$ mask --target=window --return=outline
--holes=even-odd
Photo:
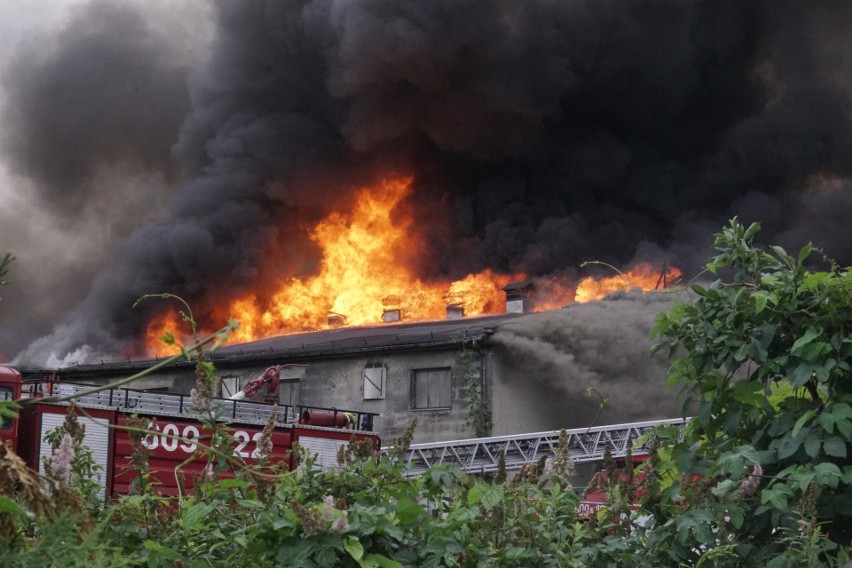
[[[380,399],[384,399],[384,395],[386,374],[386,368],[383,366],[369,366],[364,369],[362,377],[362,398],[365,400]]]
[[[240,391],[239,377],[229,376],[222,378],[220,383],[221,387],[221,394],[222,398],[228,399],[235,394]]]
[[[411,408],[418,409],[451,408],[451,368],[437,368],[435,369],[412,370],[411,395]]]

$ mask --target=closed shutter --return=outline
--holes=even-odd
[[[386,370],[384,366],[368,367],[364,369],[363,376],[363,400],[379,399],[383,399],[385,386]]]
[[[109,453],[110,431],[108,427],[109,421],[105,419],[94,419],[79,415],[76,420],[86,427],[83,442],[84,446],[91,450],[94,462],[102,467],[97,473],[96,480],[101,486],[100,495],[105,498],[105,491]],[[43,413],[42,418],[42,424],[41,428],[42,436],[39,453],[39,472],[45,475],[45,467],[42,458],[50,459],[52,455],[52,450],[44,435],[62,425],[65,419],[65,414]]]
[[[222,398],[230,399],[234,395],[240,391],[239,380],[237,377],[223,377],[220,382],[221,386],[221,394]]]
[[[316,459],[315,465],[324,471],[338,466],[337,457],[339,448],[348,446],[348,441],[325,438],[305,436],[298,436],[298,442],[299,446],[307,449],[312,458]]]
[[[412,408],[420,409],[439,408],[449,408],[451,404],[451,369],[445,368],[443,369],[429,369],[417,370],[413,371],[412,394]]]

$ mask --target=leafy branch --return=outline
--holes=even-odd
[[[185,310],[179,310],[178,313],[184,322],[190,323],[193,341],[197,341],[197,323],[192,313],[190,305],[182,297],[169,293],[163,293],[159,294],[146,294],[137,299],[131,308],[134,309],[147,299],[164,299],[162,300],[174,299],[178,301],[184,306]],[[171,344],[175,342],[173,337],[167,337],[166,341]]]

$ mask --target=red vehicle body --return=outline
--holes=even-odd
[[[106,496],[128,493],[136,473],[130,468],[133,445],[127,432],[121,429],[132,415],[148,418],[150,433],[143,442],[149,451],[149,466],[153,485],[161,495],[177,495],[179,488],[177,466],[183,473],[183,487],[191,488],[193,475],[201,474],[208,462],[195,454],[198,444],[209,442],[211,432],[197,419],[186,395],[118,389],[110,389],[75,399],[78,410],[78,419],[86,428],[84,443],[92,452],[94,460],[102,467],[100,481]],[[370,431],[375,414],[323,408],[278,406],[272,438],[270,461],[276,463],[283,461],[292,469],[296,465],[297,453],[290,451],[297,445],[316,457],[316,465],[324,468],[336,466],[338,449],[353,440],[369,441],[377,452],[380,448],[380,438]],[[48,396],[84,393],[92,389],[92,385],[74,385],[50,381],[24,382],[20,374],[10,367],[0,366],[0,400],[29,399],[15,420],[4,419],[0,428],[0,443],[7,443],[34,469],[44,472],[43,458],[50,458],[52,451],[44,435],[62,424],[71,406],[67,404],[36,400]],[[257,443],[274,406],[262,403],[217,399],[213,401],[234,440],[233,452],[250,464],[257,461]]]
[[[609,495],[607,490],[608,476],[606,469],[599,469],[594,475],[582,498],[578,510],[581,517],[588,518],[609,505]],[[644,476],[642,473],[635,473],[632,482],[635,488],[634,498],[638,500],[646,493],[646,489],[638,488]],[[625,469],[626,463],[624,459],[616,459],[618,482],[627,482],[628,475]],[[632,463],[635,468],[647,459],[649,455],[641,454],[632,457]],[[639,504],[634,504],[628,507],[634,511],[639,508]]]
[[[584,494],[579,507],[581,516],[588,518],[609,504],[609,496],[607,488],[609,481],[609,477],[605,468],[596,472]],[[632,481],[634,502],[627,507],[633,511],[640,509],[640,503],[644,501],[648,494],[648,490],[641,485],[645,479],[644,471],[634,472]],[[629,478],[626,468],[626,461],[621,458],[615,460],[617,481],[624,484]],[[646,453],[632,456],[632,463],[634,468],[639,466],[650,457]],[[701,475],[693,474],[689,476],[689,483],[699,483],[702,479]]]

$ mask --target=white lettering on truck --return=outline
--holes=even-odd
[[[197,440],[201,437],[198,427],[194,425],[185,425],[181,432],[179,426],[173,423],[159,424],[149,423],[150,432],[142,442],[144,446],[150,450],[154,450],[159,447],[168,452],[174,452],[179,449],[186,453],[193,453],[197,447]],[[260,458],[260,452],[257,444],[262,436],[262,432],[250,433],[242,430],[238,430],[232,433],[237,443],[233,453],[244,458]],[[256,445],[252,451],[248,451],[247,446],[252,442]]]

